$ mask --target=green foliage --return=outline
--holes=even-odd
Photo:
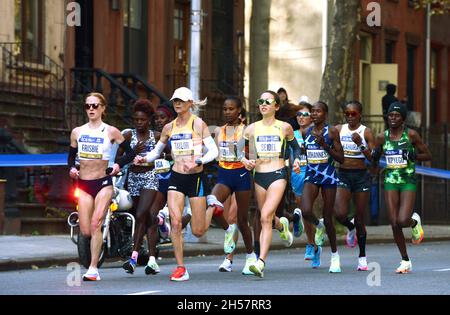
[[[450,1],[448,0],[412,0],[412,1],[414,5],[415,9],[419,9],[426,8],[429,3],[430,5],[431,11],[431,15],[437,15],[450,14]]]

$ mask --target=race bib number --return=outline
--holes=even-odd
[[[164,159],[158,159],[154,161],[155,165],[155,173],[165,173],[169,171],[170,171],[170,162]]]
[[[351,137],[345,136],[346,137],[341,137],[341,141],[345,157],[346,156],[360,156],[361,154],[360,149],[359,151],[358,145],[351,140]]]
[[[79,142],[78,151],[79,149],[79,157],[83,159],[102,159],[103,157],[103,152],[102,150],[103,146],[104,138],[100,137],[91,137],[87,135],[82,135],[84,136],[81,136],[78,142]]]
[[[329,154],[323,149],[316,145],[310,145],[307,150],[307,159],[310,164],[325,164],[329,162],[329,158],[330,158]]]
[[[403,159],[402,154],[402,150],[387,150],[385,153],[387,168],[390,169],[400,169],[405,168],[409,165],[407,165],[407,161]]]
[[[279,136],[258,136],[256,140],[256,148],[257,152],[260,157],[266,157],[268,158],[279,157],[279,156],[281,152],[281,140]]]
[[[179,156],[184,156],[193,155],[194,153],[194,146],[192,136],[192,134],[175,134],[171,139],[172,151],[174,155]]]
[[[234,148],[236,146],[232,144],[234,143],[223,141],[219,143],[219,159],[220,161],[229,162],[236,162],[237,160],[237,158],[230,148]]]

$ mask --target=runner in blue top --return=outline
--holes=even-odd
[[[329,239],[332,252],[331,263],[329,272],[341,272],[339,256],[337,252],[336,241],[336,232],[334,227],[332,218],[336,192],[337,178],[333,160],[343,163],[344,159],[344,155],[338,132],[333,126],[329,126],[326,122],[328,113],[328,107],[326,103],[319,101],[312,106],[311,115],[315,125],[307,130],[305,140],[305,146],[307,158],[307,167],[302,204],[303,217],[316,226],[315,242],[320,253],[324,238],[325,228]],[[319,193],[322,188],[322,196],[324,201],[323,210],[323,221],[318,219],[313,213],[313,204]]]
[[[314,227],[310,222],[306,221],[302,222],[301,202],[303,193],[304,181],[306,176],[307,164],[306,154],[302,154],[300,160],[301,172],[298,174],[293,171],[291,173],[291,182],[292,190],[294,193],[297,207],[294,211],[294,224],[293,228],[295,237],[300,237],[304,227],[307,237],[307,241],[306,250],[304,258],[306,260],[310,260],[313,268],[316,268],[320,266],[320,253],[314,241]],[[297,120],[301,129],[294,131],[294,136],[296,137],[297,141],[302,148],[304,153],[304,141],[302,133],[306,131],[312,124],[311,111],[312,106],[306,102],[302,102],[296,114]]]

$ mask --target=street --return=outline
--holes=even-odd
[[[138,267],[134,275],[126,274],[121,268],[121,262],[109,263],[100,269],[101,282],[82,282],[79,277],[86,271],[83,269],[58,267],[35,270],[0,272],[0,294],[9,295],[33,295],[37,294],[50,295],[214,295],[321,295],[364,295],[391,294],[396,295],[429,294],[433,295],[450,294],[450,242],[429,242],[416,246],[408,245],[408,252],[413,265],[413,272],[406,275],[399,275],[394,272],[400,261],[399,253],[393,244],[369,245],[367,249],[368,263],[378,263],[373,271],[365,272],[356,272],[357,248],[351,249],[342,246],[338,248],[341,258],[342,274],[329,274],[330,247],[324,247],[322,258],[322,266],[316,270],[311,270],[309,262],[303,261],[304,249],[290,249],[273,251],[268,256],[264,279],[241,275],[245,255],[238,255],[233,263],[234,269],[232,273],[221,273],[216,270],[224,258],[220,256],[195,257],[184,259],[190,275],[190,280],[182,283],[169,282],[169,275],[175,267],[174,259],[159,260],[161,274],[154,276],[145,276],[144,267]]]

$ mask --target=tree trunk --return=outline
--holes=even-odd
[[[339,113],[341,107],[345,101],[350,80],[352,76],[352,66],[354,55],[354,46],[358,30],[358,20],[360,4],[360,0],[353,0],[341,1],[339,0],[334,2],[334,10],[327,52],[327,61],[321,84],[320,99],[328,104],[329,108],[329,119],[331,124],[337,121],[336,113]]]
[[[255,103],[260,94],[268,88],[269,53],[270,33],[269,34],[271,0],[253,0],[252,7],[252,12],[250,26],[250,43],[249,80],[250,84],[249,91],[249,108],[251,112],[255,112]]]

